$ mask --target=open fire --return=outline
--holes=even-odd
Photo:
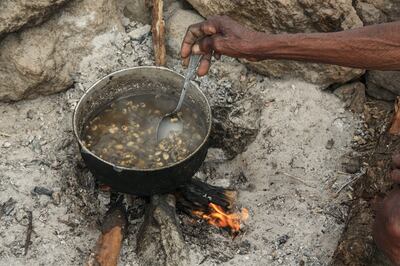
[[[175,261],[181,260],[183,265],[187,265],[188,255],[176,215],[176,210],[199,217],[215,227],[226,229],[235,238],[241,232],[242,224],[249,216],[249,211],[245,208],[235,213],[236,205],[237,191],[212,185],[194,178],[188,183],[173,194],[154,195],[146,199],[144,219],[138,234],[137,254],[143,265],[153,265],[157,261],[162,261],[167,258],[152,255],[161,248]],[[102,233],[93,251],[87,261],[86,266],[103,265],[117,265],[124,235],[128,226],[128,215],[126,206],[124,202],[126,195],[114,191],[107,185],[99,184],[99,190],[110,192],[110,206],[103,220],[102,227]],[[153,241],[157,238],[161,239],[165,235],[171,235],[175,237],[167,237],[165,241]]]
[[[210,224],[214,226],[222,228],[226,228],[230,230],[231,234],[236,235],[239,231],[241,226],[241,222],[247,220],[249,216],[249,212],[246,208],[242,208],[241,213],[228,213],[224,211],[222,207],[213,203],[209,203],[209,209],[207,213],[200,211],[194,211],[192,212],[194,215],[206,220]]]

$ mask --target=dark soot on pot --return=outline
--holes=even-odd
[[[173,164],[184,159],[196,149],[202,142],[206,134],[206,127],[205,122],[200,120],[196,107],[185,103],[178,114],[183,124],[183,131],[179,134],[173,133],[158,143],[156,135],[157,125],[164,115],[174,109],[178,99],[170,98],[166,96],[151,94],[146,94],[118,99],[96,113],[84,128],[83,141],[86,147],[98,156],[107,161],[116,165],[124,167],[146,169],[159,168]]]

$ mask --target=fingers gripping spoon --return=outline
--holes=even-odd
[[[190,58],[189,64],[181,93],[178,103],[176,107],[172,112],[168,113],[162,118],[157,127],[157,140],[159,141],[167,137],[173,131],[179,133],[183,131],[183,124],[181,120],[177,114],[180,110],[182,106],[185,96],[187,88],[188,89],[190,82],[194,76],[201,58],[201,55],[192,55]]]

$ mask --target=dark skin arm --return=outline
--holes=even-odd
[[[249,30],[228,17],[224,16],[217,16],[197,24],[190,26],[184,38],[181,51],[181,55],[186,65],[191,53],[204,54],[203,58],[199,67],[198,73],[201,77],[208,72],[212,55],[219,59],[220,55],[224,55],[256,61],[267,59],[282,59],[311,62],[333,64],[343,66],[373,70],[400,70],[400,22],[395,22],[369,26],[340,32],[300,34],[279,34],[275,35]]]

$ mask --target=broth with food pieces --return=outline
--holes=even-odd
[[[167,138],[157,141],[157,126],[164,115],[172,110],[176,104],[176,99],[161,95],[150,94],[146,94],[117,99],[101,110],[94,116],[89,121],[84,129],[83,136],[83,143],[85,147],[104,160],[116,165],[129,168],[150,169],[168,166],[183,160],[196,150],[203,141],[206,135],[206,125],[198,116],[198,111],[195,107],[185,103],[178,115],[183,124],[183,131],[179,133],[171,132]]]

